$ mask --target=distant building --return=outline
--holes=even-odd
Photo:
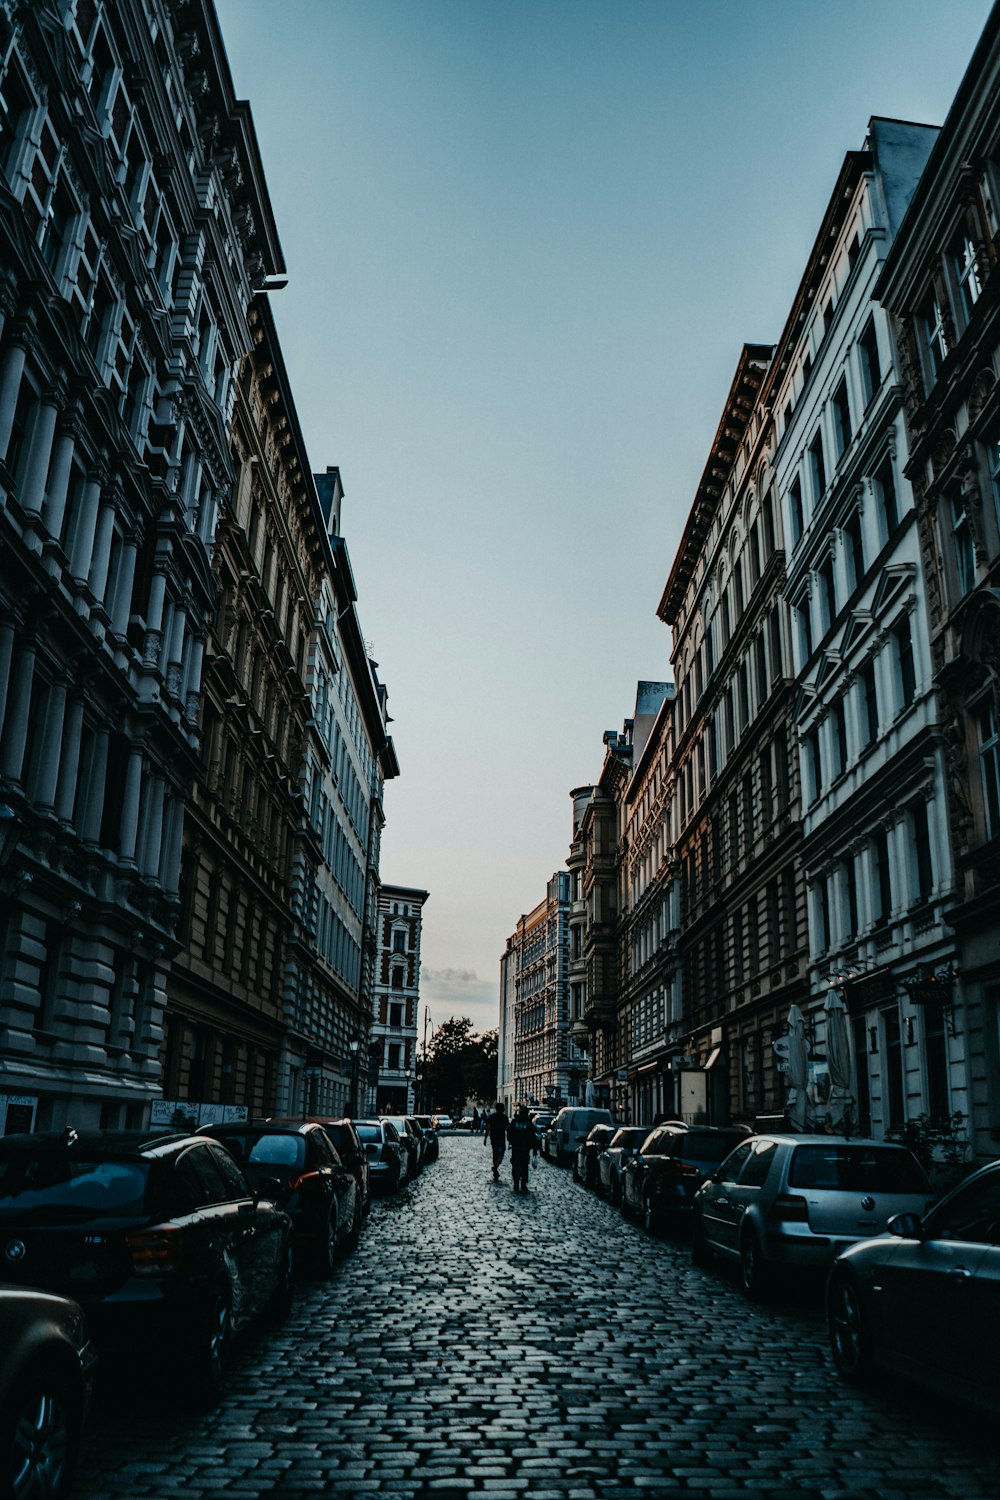
[[[912,821],[919,838],[895,852],[893,903],[915,940],[899,956],[897,970],[906,998],[902,1011],[906,1116],[922,1110],[943,1123],[954,1110],[963,1113],[977,1158],[996,1157],[1000,1140],[1000,300],[1000,10],[994,7],[883,267],[875,293],[890,315],[902,358],[908,452],[899,446],[915,504],[913,543],[925,582],[930,658],[917,659],[920,689],[933,725],[916,744],[909,797],[901,798],[896,814]],[[908,1031],[923,1044],[918,1054],[907,1050]]]
[[[586,1074],[586,1060],[569,1039],[568,983],[570,883],[568,873],[564,871],[555,873],[547,885],[545,898],[529,913],[521,917],[506,946],[501,972],[508,1001],[513,981],[513,1068],[509,1086],[515,1103],[547,1108],[581,1098]]]
[[[368,1062],[367,1101],[362,1093],[362,1107],[380,1114],[406,1114],[414,1112],[419,1016],[420,951],[423,908],[430,896],[426,890],[382,884],[378,898],[378,944],[373,999],[373,1014]]]

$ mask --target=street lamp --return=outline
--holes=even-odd
[[[410,1107],[410,1085],[413,1074],[412,1067],[406,1067],[405,1072],[406,1105],[404,1113],[409,1113]]]
[[[361,1044],[361,1040],[358,1036],[354,1036],[349,1039],[348,1045],[351,1055],[351,1079],[350,1102],[350,1113],[352,1118],[356,1118],[358,1111],[357,1093],[359,1056]]]

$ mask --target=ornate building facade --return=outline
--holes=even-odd
[[[502,971],[509,989],[512,970],[514,994],[514,1045],[512,1093],[514,1101],[540,1107],[562,1104],[580,1097],[586,1072],[586,1060],[571,1043],[569,1020],[569,935],[570,877],[566,871],[557,871],[548,883],[545,898],[529,913],[522,916],[507,943]]]
[[[370,1108],[378,1113],[396,1115],[413,1113],[418,1055],[420,958],[423,908],[430,896],[426,890],[382,884],[378,896],[378,941],[369,1060]]]
[[[892,319],[905,381],[906,475],[914,493],[916,537],[926,588],[930,654],[925,668],[935,692],[936,723],[931,742],[944,774],[931,860],[932,896],[943,909],[944,942],[908,969],[907,1007],[920,1034],[934,1036],[947,1068],[934,1086],[934,1055],[921,1057],[915,1088],[925,1087],[925,1106],[938,1120],[957,1110],[964,1114],[978,1158],[997,1155],[1000,1126],[1000,652],[1000,211],[1000,13],[994,8],[883,268],[875,293]],[[939,888],[936,861],[950,856],[952,879]]]
[[[142,1124],[159,1092],[168,966],[175,953],[185,796],[198,766],[200,673],[217,597],[210,554],[217,518],[234,480],[228,438],[236,368],[251,346],[246,314],[254,291],[284,269],[248,108],[235,99],[213,8],[204,0],[188,4],[40,0],[36,5],[0,7],[0,236],[3,242],[0,366],[0,812],[5,828],[0,935],[0,1085],[7,1127]]]

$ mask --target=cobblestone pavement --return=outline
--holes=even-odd
[[[512,1194],[508,1163],[500,1186],[492,1183],[487,1152],[475,1137],[450,1137],[442,1141],[441,1158],[395,1200],[376,1203],[359,1250],[343,1262],[331,1284],[303,1286],[287,1324],[249,1340],[236,1357],[230,1395],[212,1415],[195,1417],[132,1390],[105,1391],[92,1414],[75,1497],[235,1497],[301,1500],[318,1495],[405,1500],[613,1500],[646,1492],[657,1500],[742,1500],[1000,1500],[1000,1450],[990,1423],[911,1392],[857,1394],[838,1381],[829,1362],[816,1294],[799,1291],[764,1309],[749,1305],[726,1272],[693,1268],[686,1244],[651,1239],[551,1165],[532,1171],[528,1196]]]

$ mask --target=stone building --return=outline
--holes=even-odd
[[[925,767],[914,776],[920,798],[934,775],[926,901],[917,860],[912,922],[917,929],[931,918],[944,926],[937,944],[908,951],[897,967],[904,993],[901,1022],[926,1044],[906,1072],[906,1099],[941,1122],[954,1110],[963,1113],[977,1158],[996,1156],[1000,1134],[1000,601],[1000,73],[1000,11],[994,8],[882,269],[875,294],[892,318],[905,383],[906,477],[913,489],[915,534],[926,590],[930,658],[921,663],[924,687],[933,684],[935,725],[920,747]]]
[[[547,883],[546,896],[529,914],[522,915],[506,946],[503,971],[508,990],[513,969],[514,1025],[512,1092],[514,1103],[549,1108],[581,1097],[587,1061],[570,1040],[569,1016],[569,934],[570,878],[566,871],[557,871]]]
[[[785,551],[772,471],[773,427],[761,393],[775,354],[771,346],[745,345],[657,614],[673,631],[673,851],[679,888],[676,960],[681,970],[682,1034],[671,1044],[682,1115],[717,1123],[781,1111],[783,1095],[772,1043],[782,1033],[789,1005],[806,995],[806,917],[800,873],[797,768],[790,736],[792,700],[784,608]]]
[[[430,896],[426,890],[382,884],[378,898],[378,944],[370,1044],[368,1048],[368,1101],[365,1107],[380,1114],[410,1114],[414,1109],[419,1013],[420,952],[423,908]]]
[[[284,270],[248,107],[235,99],[213,9],[207,0],[187,4],[39,0],[0,9],[0,578],[0,812],[5,829],[0,914],[0,1091],[7,1126],[141,1125],[160,1086],[167,971],[175,951],[184,803],[199,762],[198,708],[203,656],[217,601],[210,553],[219,512],[234,481],[228,441],[236,369],[251,347],[247,316],[252,294]]]
[[[808,900],[809,985],[803,1008],[813,1051],[813,1106],[818,1123],[825,1118],[826,999],[832,989],[845,998],[854,1045],[854,1128],[881,1137],[928,1109],[936,1113],[961,1060],[933,1012],[914,1012],[905,987],[919,966],[946,963],[952,945],[941,917],[952,886],[943,790],[944,748],[935,730],[925,591],[907,463],[900,376],[884,311],[871,300],[878,273],[937,135],[932,127],[874,118],[862,149],[846,155],[784,332],[765,395],[776,418],[775,480],[784,536],[796,689],[795,714],[802,806],[802,867]]]

